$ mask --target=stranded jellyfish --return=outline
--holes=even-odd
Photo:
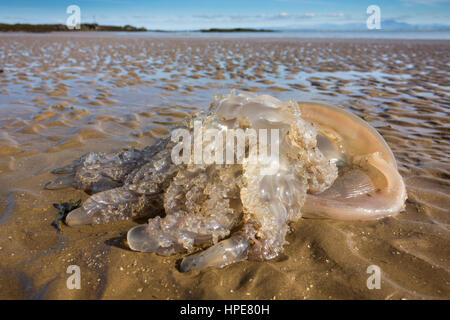
[[[369,220],[394,215],[403,210],[406,197],[406,191],[391,150],[379,133],[363,120],[349,112],[325,104],[290,101],[284,102],[267,95],[239,94],[232,93],[228,95],[217,95],[209,110],[189,117],[168,136],[141,150],[127,149],[111,154],[89,153],[70,164],[52,171],[56,174],[64,174],[46,185],[47,189],[74,187],[92,194],[81,206],[68,214],[66,221],[69,226],[106,223],[113,221],[148,217],[148,223],[134,227],[127,233],[127,243],[132,250],[167,255],[186,253],[180,265],[181,272],[210,266],[221,267],[242,260],[270,260],[282,252],[289,226],[301,218],[324,218],[346,220]]]

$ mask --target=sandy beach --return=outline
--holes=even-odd
[[[0,299],[450,299],[450,40],[239,38],[157,38],[141,35],[104,34],[92,32],[72,34],[0,34],[0,145]],[[181,273],[177,268],[181,255],[167,257],[131,251],[125,243],[126,232],[139,222],[131,221],[84,227],[63,227],[61,234],[51,224],[58,214],[52,203],[88,197],[82,190],[44,190],[43,186],[55,177],[49,172],[91,151],[110,152],[125,147],[143,148],[168,133],[169,127],[188,115],[208,108],[216,93],[229,93],[232,89],[269,94],[282,100],[314,101],[338,106],[360,116],[378,130],[392,149],[407,187],[408,197],[405,213],[376,221],[356,222],[302,219],[294,225],[283,254],[274,260],[263,262],[244,261],[222,268]],[[67,290],[67,267],[71,265],[80,265],[82,279],[81,290]],[[369,265],[378,265],[382,272],[381,290],[369,290],[366,285]]]

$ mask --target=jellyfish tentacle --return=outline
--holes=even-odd
[[[124,186],[111,189],[96,193],[89,198],[84,202],[82,207],[69,214],[66,220],[69,225],[92,224],[106,223],[112,221],[134,218],[154,216],[163,210],[163,192],[169,182],[179,170],[167,158],[167,151],[165,150],[156,155],[152,160],[138,167],[133,174],[128,176]]]
[[[57,190],[71,187],[75,187],[75,176],[72,174],[68,174],[70,175],[61,176],[45,184],[44,188],[48,190]]]
[[[184,257],[180,265],[180,271],[185,272],[192,270],[197,270],[209,267],[221,268],[233,263],[247,259],[247,252],[250,244],[248,239],[243,233],[236,233],[230,238],[223,240],[207,249],[191,255]]]
[[[137,251],[154,252],[163,255],[168,255],[180,252],[191,252],[195,246],[201,245],[206,243],[213,244],[229,235],[231,230],[240,223],[242,216],[242,209],[239,197],[238,179],[233,178],[240,169],[232,166],[219,170],[212,166],[208,168],[197,167],[179,171],[165,191],[164,198],[164,207],[166,214],[165,218],[158,217],[149,220],[147,225],[136,227],[129,231],[127,238],[130,248]]]
[[[229,209],[205,212],[200,212],[196,214],[188,214],[182,211],[168,213],[164,218],[158,216],[148,221],[148,224],[138,226],[131,229],[127,235],[127,241],[129,246],[132,250],[144,252],[153,252],[165,256],[183,252],[190,252],[197,246],[208,244],[213,244],[229,235],[231,230],[238,225],[241,219],[241,213],[230,208]]]
[[[91,152],[84,155],[70,164],[53,170],[52,173],[57,174],[66,174],[66,176],[59,177],[50,182],[45,185],[45,189],[60,189],[70,187],[84,190],[89,193],[96,193],[122,186],[128,177],[135,171],[142,167],[146,162],[151,162],[155,159],[155,155],[165,148],[168,142],[168,139],[161,139],[153,145],[140,150],[132,148],[122,150],[118,152],[110,154],[106,154],[101,152],[97,153]]]
[[[121,187],[94,194],[86,200],[80,208],[70,212],[66,218],[66,222],[69,226],[92,224],[99,224],[128,219],[143,217],[152,213],[150,209],[156,210],[155,204],[161,201],[152,201],[159,195],[148,196],[150,195],[141,195],[129,190],[125,187]]]

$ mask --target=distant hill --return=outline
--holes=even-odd
[[[38,24],[34,25],[30,24],[6,24],[0,23],[0,32],[36,32],[40,33],[45,32],[71,31],[128,31],[135,32],[148,31],[144,28],[139,28],[128,25],[122,26],[104,26],[96,24],[80,24],[80,30],[70,30],[66,25],[62,24]]]
[[[198,30],[201,32],[273,32],[276,30],[264,29],[244,28],[212,28],[208,29],[204,29]]]
[[[387,19],[381,21],[381,27],[380,31],[450,31],[450,25],[434,24],[410,24],[405,22],[401,22],[394,19]],[[291,26],[283,28],[279,28],[279,30],[288,31],[294,30],[303,31],[368,31],[365,21],[360,23],[334,24],[323,24],[311,26]]]

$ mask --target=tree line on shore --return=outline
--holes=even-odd
[[[8,24],[0,23],[0,32],[47,32],[70,31],[147,31],[147,28],[139,28],[132,26],[128,25],[122,26],[105,26],[99,25],[95,23],[89,23],[81,24],[79,29],[70,30],[66,25],[62,24]]]

